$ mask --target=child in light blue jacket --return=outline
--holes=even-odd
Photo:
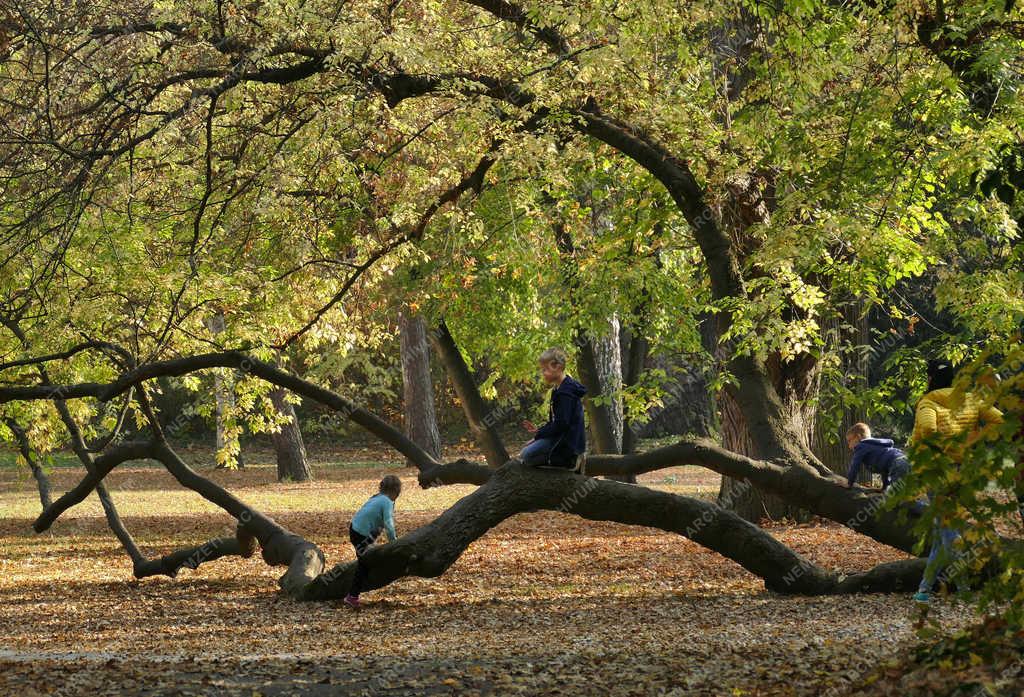
[[[363,561],[363,555],[379,536],[382,531],[386,531],[389,543],[397,539],[394,522],[394,502],[401,493],[401,481],[396,475],[387,475],[381,480],[378,493],[368,499],[352,518],[349,528],[350,540],[355,549],[357,558],[357,568],[352,584],[344,602],[351,607],[358,608],[360,604],[359,596],[367,576],[367,569]]]

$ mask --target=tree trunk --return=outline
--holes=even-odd
[[[50,484],[46,474],[36,457],[26,432],[15,419],[8,417],[4,421],[15,437],[20,454],[30,469],[36,482],[42,508],[45,509],[52,504],[52,496]]]
[[[591,444],[587,451],[592,453],[609,454],[618,452],[619,445],[614,431],[611,404],[596,404],[594,399],[603,393],[599,363],[594,341],[583,332],[579,331],[576,338],[578,376],[580,381],[588,389],[583,401]]]
[[[238,431],[235,421],[235,402],[233,372],[217,368],[213,373],[214,381],[216,436],[215,442],[217,463],[218,468],[229,467],[232,462],[239,469],[245,468]],[[206,319],[207,328],[215,336],[225,331],[225,320],[223,312],[219,311]],[[227,459],[223,461],[221,453],[226,453]]]
[[[594,340],[594,350],[598,374],[598,380],[602,396],[611,400],[608,406],[609,425],[615,446],[614,452],[619,453],[622,449],[623,427],[623,407],[620,394],[623,386],[623,367],[620,342],[620,322],[614,314],[609,320],[608,332],[599,336]]]
[[[788,519],[798,521],[809,519],[809,513],[802,508],[777,496],[761,491],[744,481],[723,477],[718,498],[719,505],[735,512],[746,520],[757,522],[765,518],[772,520]],[[752,431],[735,391],[727,388],[718,393],[717,400],[721,417],[720,423],[723,447],[756,460],[771,456],[761,451],[752,436]],[[800,366],[794,366],[795,373],[803,372],[811,389],[797,391],[792,388],[801,382],[787,380],[785,368],[776,362],[777,368],[785,374],[780,378],[786,381],[788,389],[780,392],[784,414],[788,419],[793,436],[802,440],[796,445],[809,449],[810,436],[814,427],[814,406],[802,403],[817,386],[814,368],[807,372]]]
[[[512,462],[496,470],[484,470],[488,478],[479,488],[456,503],[432,522],[401,537],[397,541],[371,549],[362,559],[368,570],[366,590],[380,588],[406,576],[436,577],[444,573],[475,540],[506,519],[518,513],[540,510],[553,510],[589,519],[652,527],[678,533],[733,560],[764,580],[766,588],[781,593],[817,595],[839,593],[905,591],[918,582],[924,566],[922,558],[881,565],[867,572],[842,577],[824,569],[790,549],[764,531],[736,515],[707,502],[650,489],[586,477],[566,471],[544,471]],[[302,589],[298,597],[309,600],[340,598],[346,594],[356,568],[355,561],[335,566]]]
[[[281,414],[288,417],[289,421],[281,426],[280,431],[271,434],[277,461],[277,477],[279,482],[288,480],[296,482],[309,481],[312,477],[297,416],[293,404],[286,399],[287,391],[278,387],[271,391],[270,396],[276,410]]]
[[[750,233],[751,227],[769,222],[774,196],[772,175],[751,171],[735,177],[726,184],[727,200],[714,209],[715,219],[730,238],[730,246],[738,261],[746,259],[760,244]],[[720,121],[725,129],[731,128],[731,105],[740,95],[750,78],[749,59],[755,50],[753,38],[762,30],[757,18],[744,9],[736,17],[724,23],[712,39],[712,79],[719,87],[722,107]],[[800,439],[797,448],[808,452],[814,419],[814,406],[802,406],[802,401],[812,397],[817,384],[816,363],[799,358],[791,363],[783,363],[779,354],[770,356],[763,367],[781,402],[779,418],[785,422],[773,425],[783,433]],[[802,520],[809,514],[775,496],[765,494],[743,482],[723,477],[718,502],[750,521],[786,518]],[[726,388],[718,397],[723,446],[754,458],[771,457],[756,445],[759,437],[745,415],[751,406],[735,389]],[[716,342],[716,357],[726,361],[730,349]]]
[[[620,339],[621,329],[618,318],[614,316],[609,319],[609,332],[595,338],[592,344],[596,367],[595,394],[611,401],[594,409],[599,420],[595,422],[601,431],[606,432],[601,441],[608,441],[610,449],[597,451],[603,454],[616,454],[622,452],[625,434],[621,393],[623,385],[623,368]],[[635,474],[621,476],[613,476],[609,478],[628,483],[636,483]]]
[[[628,388],[637,384],[644,369],[649,351],[649,344],[641,329],[635,328],[624,328],[623,333],[626,340],[624,343],[627,347],[625,359],[625,368],[623,376],[623,387]],[[635,452],[637,442],[639,438],[640,426],[624,418],[621,453],[626,454]]]
[[[461,403],[471,431],[477,443],[491,467],[498,467],[508,461],[509,456],[497,431],[496,426],[506,414],[501,408],[488,406],[480,394],[472,375],[461,354],[458,347],[445,322],[441,320],[436,328],[430,332],[429,338],[442,361]]]
[[[831,428],[828,419],[818,419],[812,436],[812,449],[824,465],[838,474],[845,475],[851,455],[845,439],[845,433],[853,423],[865,420],[866,416],[863,409],[855,409],[845,403],[836,405],[822,401],[819,406],[820,411],[837,412],[838,423]],[[869,322],[861,301],[851,301],[845,304],[839,317],[822,318],[820,322],[826,345],[826,350],[833,350],[848,342],[857,347],[868,347],[871,342]],[[868,386],[869,368],[869,355],[865,352],[858,351],[841,354],[841,370],[844,376],[844,387],[855,391]],[[862,468],[859,481],[869,483],[872,475],[866,468]],[[853,328],[849,331],[844,330],[844,325]]]
[[[441,457],[441,439],[437,422],[434,399],[434,393],[430,369],[429,348],[425,323],[422,317],[404,310],[399,312],[400,349],[403,378],[403,396],[405,432],[408,437],[436,459]],[[407,459],[407,466],[416,467],[416,462]]]
[[[600,339],[592,336],[579,325],[574,330],[574,342],[577,352],[577,377],[587,390],[583,403],[590,438],[589,453],[618,453],[622,442],[616,435],[612,404],[595,404],[595,398],[606,393],[602,381],[602,360],[596,345]],[[559,220],[553,226],[556,243],[564,271],[566,293],[571,302],[575,302],[579,294],[578,272],[574,257],[576,252],[573,240],[569,232]],[[619,339],[616,331],[614,338],[617,345]],[[621,359],[618,371],[621,377]]]
[[[765,440],[809,453],[809,444],[814,425],[814,405],[806,403],[817,389],[817,364],[803,355],[788,363],[783,362],[779,353],[774,353],[760,366],[749,366],[762,375],[751,374],[750,378],[763,381],[763,386],[777,394],[775,422],[763,424],[768,428],[751,425],[747,415],[756,401],[741,393],[754,385],[750,383],[739,388],[727,387],[716,396],[723,447],[756,459],[772,457],[771,453],[763,451],[758,442]],[[753,224],[769,222],[770,181],[753,174],[747,174],[728,184],[730,197],[726,204],[716,209],[715,214],[723,229],[729,230],[733,246],[743,257],[752,252],[756,242],[750,238],[748,231]],[[762,492],[745,482],[723,477],[718,498],[719,505],[728,508],[749,521],[756,522],[764,518],[803,520],[809,515],[799,507],[776,496]],[[715,328],[712,353],[721,364],[729,362],[733,347],[718,340],[730,318],[720,314],[713,318]],[[785,438],[798,439],[796,443],[778,443],[780,432]],[[768,422],[772,417],[759,414],[758,418]],[[750,359],[741,359],[740,364],[751,364]]]

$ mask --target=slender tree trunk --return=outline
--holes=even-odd
[[[477,443],[491,467],[498,467],[508,461],[509,456],[496,428],[504,416],[504,412],[498,407],[490,407],[481,396],[472,375],[461,354],[458,347],[445,322],[441,320],[437,327],[430,332],[429,338],[442,361],[463,408],[467,421]]]
[[[821,461],[832,471],[844,475],[848,468],[850,453],[844,434],[853,423],[864,421],[866,417],[863,409],[855,409],[848,404],[820,403],[821,411],[838,411],[838,423],[831,427],[827,419],[818,419],[812,436],[812,449]],[[863,302],[852,301],[844,306],[841,316],[820,319],[827,350],[833,350],[846,342],[856,346],[870,346],[870,332],[867,314],[863,312]],[[862,389],[868,385],[869,354],[858,351],[854,353],[846,353],[841,356],[841,370],[844,377],[844,387],[855,391]],[[860,482],[870,482],[871,474],[863,467]],[[845,331],[844,326],[853,328]]]
[[[646,366],[649,352],[649,343],[646,336],[649,325],[649,315],[651,300],[649,289],[644,283],[641,287],[641,298],[634,309],[632,324],[623,324],[620,334],[620,344],[623,356],[622,365],[623,365],[622,376],[623,387],[628,389],[637,385]],[[623,455],[635,452],[639,434],[637,425],[625,418],[620,451]],[[662,269],[660,253],[656,251],[653,255],[654,267],[658,272]],[[664,226],[658,222],[653,229],[655,237],[660,238],[664,232]]]
[[[112,498],[102,481],[98,481],[94,488],[101,503],[108,526],[120,542],[136,568],[145,558],[121,519]],[[67,429],[72,448],[89,476],[95,473],[94,459],[83,436],[68,407],[65,400],[59,398],[54,400],[54,406]],[[30,343],[17,321],[4,318],[3,322],[26,348],[30,347]],[[53,503],[45,503],[50,497],[48,480],[45,498],[41,488],[40,495],[45,504],[41,516],[46,516],[54,510]],[[47,370],[42,364],[37,369],[42,385],[52,386]],[[29,445],[26,438],[24,445]]]
[[[578,379],[587,389],[587,395],[582,399],[590,438],[589,452],[606,454],[619,453],[620,444],[613,423],[612,408],[611,404],[596,404],[595,398],[605,393],[601,380],[602,370],[598,350],[595,345],[598,339],[589,335],[583,328],[577,327],[574,332],[574,343],[577,353],[577,365]],[[575,258],[575,245],[569,232],[561,222],[557,222],[553,225],[556,243],[564,270],[566,294],[574,303],[579,293],[579,287]],[[616,333],[615,342],[619,341]]]
[[[429,348],[425,323],[421,315],[411,315],[403,309],[399,314],[400,349],[403,378],[403,395],[405,430],[407,436],[435,458],[441,458],[441,439],[438,427],[434,399],[434,393],[430,369]],[[407,466],[416,467],[416,462],[407,459]]]
[[[47,475],[39,462],[28,438],[27,432],[14,418],[8,417],[4,421],[15,437],[20,454],[30,469],[36,481],[41,504],[44,510],[52,504],[51,487]]]
[[[235,400],[233,387],[234,383],[232,371],[216,368],[213,372],[214,382],[216,433],[215,445],[218,456],[225,448],[236,453],[235,458],[236,467],[240,469],[244,468],[244,462],[239,438],[234,423]],[[225,320],[223,312],[219,312],[207,318],[206,323],[208,329],[215,336],[225,331]],[[225,467],[223,463],[218,463],[218,468]]]
[[[610,401],[602,405],[592,405],[595,416],[593,423],[602,434],[598,444],[609,449],[597,451],[603,454],[614,454],[621,453],[625,436],[621,392],[623,384],[622,362],[620,344],[620,323],[614,315],[609,321],[609,332],[594,339],[592,346],[595,362],[596,374],[594,384],[595,395]],[[611,476],[610,479],[631,483],[637,482],[634,474]]]
[[[312,477],[297,416],[293,404],[286,399],[287,391],[279,387],[271,391],[270,396],[276,410],[283,415],[289,418],[288,423],[282,425],[279,432],[271,434],[277,461],[277,477],[279,482],[287,480],[298,482],[309,481]]]
[[[610,404],[595,404],[595,399],[604,392],[602,388],[600,367],[594,342],[581,330],[574,341],[577,351],[577,369],[579,380],[587,389],[587,394],[583,400],[591,444],[588,450],[593,453],[608,454],[617,453],[619,445],[615,434]]]
[[[639,328],[624,329],[627,347],[623,384],[626,389],[637,384],[645,366],[649,350],[649,344]],[[622,454],[634,453],[639,435],[637,425],[625,419],[622,440]]]
[[[620,322],[614,314],[609,320],[608,332],[599,336],[594,340],[594,349],[601,395],[606,398],[611,398],[611,402],[607,405],[609,425],[615,446],[614,452],[620,453],[622,449],[623,427],[623,408],[620,396],[623,384],[623,367],[620,342]]]

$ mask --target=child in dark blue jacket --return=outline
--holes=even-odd
[[[861,468],[865,467],[869,472],[881,474],[883,491],[909,472],[910,464],[904,452],[894,446],[892,439],[872,438],[870,428],[866,423],[856,423],[849,430],[846,437],[848,445],[853,452],[847,475],[848,486],[852,487],[856,481]]]
[[[526,427],[534,433],[534,438],[519,452],[518,459],[526,464],[571,468],[575,467],[577,458],[585,449],[585,427],[582,400],[587,388],[565,373],[567,356],[561,349],[555,348],[543,352],[539,358],[540,370],[546,383],[553,386],[549,404],[549,421],[536,430],[529,422],[525,422]]]

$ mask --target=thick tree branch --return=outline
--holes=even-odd
[[[921,560],[911,560],[843,579],[797,554],[763,530],[715,504],[613,481],[597,480],[566,471],[542,470],[511,462],[496,470],[480,488],[462,499],[429,524],[403,536],[396,541],[370,550],[363,556],[369,571],[366,589],[379,588],[406,576],[437,577],[450,567],[471,543],[513,514],[544,509],[565,512],[589,519],[652,527],[680,534],[729,558],[764,580],[767,588],[778,592],[811,595],[854,592],[903,590],[908,578],[920,578]],[[342,597],[347,591],[356,567],[354,562],[336,566],[301,590],[298,596],[309,601]]]
[[[221,367],[234,368],[253,375],[336,410],[395,448],[421,468],[434,466],[440,463],[405,436],[402,432],[368,411],[334,392],[238,351],[226,351],[191,356],[148,363],[126,372],[110,383],[80,383],[64,385],[0,386],[0,404],[12,401],[37,399],[62,400],[89,397],[108,402],[133,386],[154,378],[179,376],[205,369]]]
[[[105,476],[117,466],[127,461],[154,457],[157,445],[152,441],[128,441],[117,445],[93,460],[92,467],[78,484],[55,501],[41,513],[32,525],[36,533],[46,531],[62,513],[81,502],[100,484]]]
[[[495,468],[505,463],[510,457],[495,426],[498,420],[499,412],[488,405],[481,395],[470,371],[444,319],[429,333],[430,341],[445,367],[448,376],[462,405],[464,414],[474,438],[490,466]]]
[[[759,489],[776,494],[821,516],[840,523],[872,538],[910,553],[917,541],[911,532],[912,525],[898,521],[897,513],[883,510],[884,496],[858,488],[846,488],[841,477],[833,474],[823,475],[812,468],[796,463],[783,465],[770,461],[757,460],[734,453],[708,440],[682,440],[671,445],[637,454],[621,455],[587,455],[584,472],[589,476],[607,475],[616,476],[636,475],[676,466],[691,465],[703,466],[725,476],[748,481]],[[480,484],[487,481],[493,470],[461,459],[456,462],[422,470],[419,476],[421,486],[426,487],[457,483]],[[906,513],[911,520],[918,515],[907,508]]]
[[[201,545],[176,551],[156,559],[134,564],[134,576],[139,579],[157,575],[176,577],[181,568],[197,569],[201,564],[227,556],[238,556],[249,559],[257,550],[257,540],[239,523],[235,536],[215,538]]]

